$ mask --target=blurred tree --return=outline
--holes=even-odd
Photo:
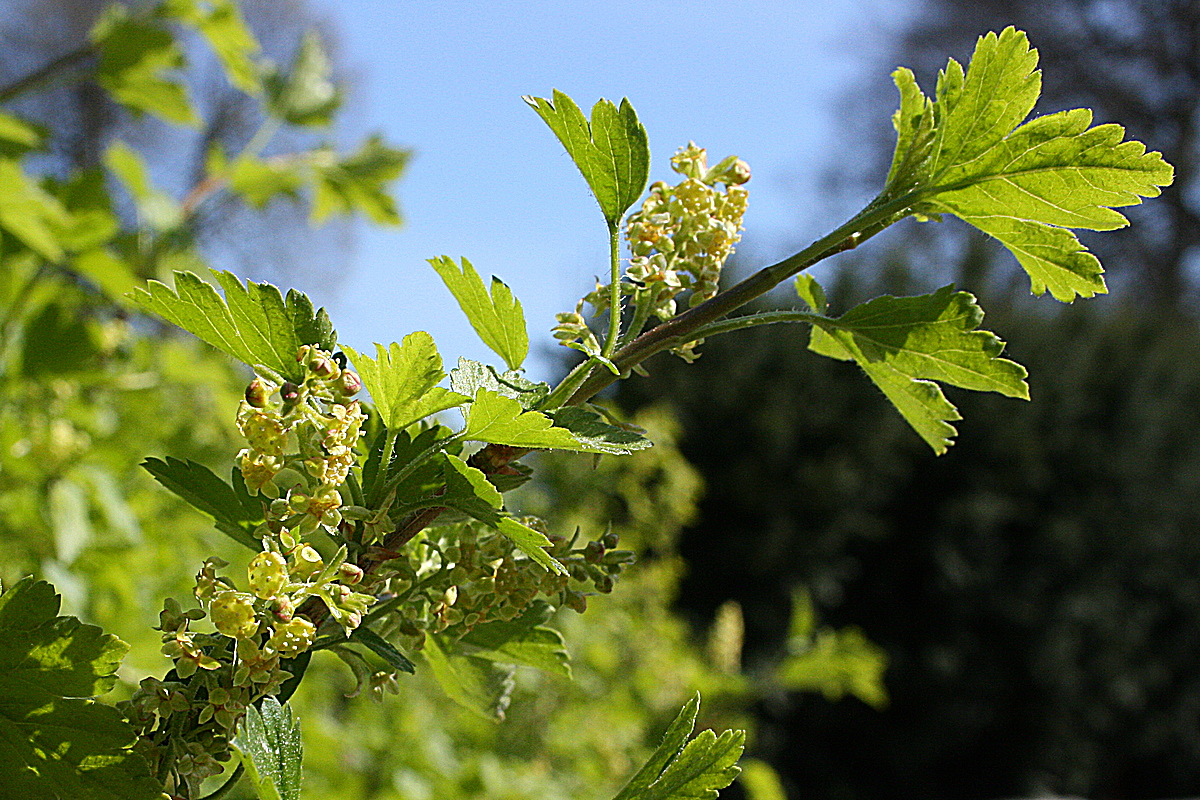
[[[106,150],[116,137],[132,144],[149,164],[152,177],[171,195],[196,202],[185,234],[198,244],[204,258],[250,278],[303,282],[318,276],[323,285],[337,286],[345,272],[346,252],[353,247],[352,226],[345,220],[333,220],[319,226],[309,225],[307,208],[300,203],[272,202],[260,207],[249,206],[240,197],[224,192],[194,194],[208,173],[207,157],[214,144],[234,153],[245,147],[266,119],[261,101],[229,82],[216,55],[204,45],[196,31],[180,31],[180,41],[189,64],[184,78],[198,115],[198,124],[179,126],[152,116],[128,114],[96,81],[72,79],[96,68],[99,52],[88,37],[110,0],[13,0],[0,21],[0,86],[12,87],[31,77],[40,81],[14,96],[9,107],[24,117],[54,130],[38,160],[40,172],[62,177],[77,170],[102,167]],[[309,7],[307,0],[254,0],[239,7],[266,60],[280,64],[292,63],[306,30],[318,29],[327,49],[336,40],[332,31]],[[262,150],[266,156],[318,148],[325,132],[292,128],[278,132]],[[128,198],[116,196],[118,213],[131,225],[137,212]],[[331,74],[339,84],[345,81],[344,70],[333,57]],[[141,1],[130,6],[146,9],[154,4]]]

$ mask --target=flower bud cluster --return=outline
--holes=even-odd
[[[342,496],[339,491],[355,461],[354,451],[365,416],[358,401],[349,399],[361,389],[361,381],[355,373],[342,367],[335,356],[310,344],[300,347],[296,358],[305,368],[306,378],[299,384],[288,382],[279,385],[258,376],[247,387],[245,399],[238,411],[237,426],[249,445],[238,454],[238,462],[249,492],[273,499],[268,508],[267,525],[273,534],[289,533],[283,539],[291,544],[320,527],[333,531],[341,521]]]
[[[229,755],[228,742],[248,705],[264,696],[276,694],[289,675],[281,660],[295,658],[310,649],[316,640],[316,624],[295,611],[308,597],[319,597],[347,633],[358,625],[374,598],[349,588],[362,579],[362,569],[345,562],[344,548],[328,565],[311,545],[295,544],[287,554],[270,549],[257,554],[247,565],[247,592],[217,574],[227,563],[214,557],[206,560],[197,574],[194,593],[201,607],[184,611],[176,599],[167,599],[160,617],[164,653],[175,662],[167,680],[146,679],[122,710],[141,736],[144,755],[156,764],[170,758],[166,771],[195,786],[209,775],[216,774]],[[192,623],[208,618],[215,633],[192,631]]]
[[[677,314],[677,296],[690,290],[689,307],[695,306],[717,294],[721,269],[741,237],[742,219],[747,208],[748,192],[743,186],[751,177],[747,163],[731,155],[710,169],[705,150],[690,142],[671,158],[672,168],[684,178],[674,186],[660,180],[652,185],[642,207],[628,216],[625,236],[633,254],[621,285],[621,294],[633,297],[636,324],[639,328],[653,315],[666,322]],[[595,338],[582,319],[582,302],[590,303],[599,314],[610,305],[610,286],[597,283],[596,290],[586,296],[574,313],[559,314],[554,334],[562,343],[590,352],[588,337]],[[689,361],[693,360],[695,343],[674,350]]]
[[[615,550],[616,536],[612,533],[576,548],[576,540],[551,535],[549,552],[567,568],[568,575],[556,575],[523,555],[505,535],[471,522],[431,529],[424,543],[428,556],[419,564],[405,558],[388,563],[390,592],[406,598],[394,617],[393,630],[401,636],[401,646],[420,651],[429,632],[457,640],[479,625],[496,620],[511,620],[525,613],[536,600],[545,600],[556,606],[566,605],[582,613],[586,606],[586,594],[611,592],[615,579],[633,560],[633,553]],[[541,519],[522,518],[523,524],[538,529],[545,527]]]

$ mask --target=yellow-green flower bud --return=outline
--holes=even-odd
[[[260,378],[255,377],[247,387],[245,394],[246,402],[252,407],[261,409],[268,405],[271,391],[270,387]]]
[[[349,562],[344,562],[339,567],[339,577],[342,582],[349,585],[356,585],[362,580],[364,573],[361,567]]]
[[[312,622],[303,617],[298,616],[285,623],[280,624],[275,630],[267,645],[281,656],[287,658],[294,657],[307,650],[315,640],[316,629]]]
[[[278,594],[288,580],[288,574],[286,561],[280,552],[266,551],[255,556],[248,565],[249,584],[252,592],[260,599],[269,599]]]
[[[253,604],[253,598],[250,594],[227,590],[217,593],[210,604],[209,612],[215,627],[224,635],[237,639],[244,639],[252,636],[258,631],[258,622]]]

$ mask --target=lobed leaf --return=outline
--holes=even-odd
[[[509,621],[497,620],[478,625],[459,640],[459,646],[464,654],[492,661],[533,667],[571,678],[569,659],[562,636],[558,631],[542,626],[553,614],[553,608],[544,601],[536,601],[519,616]]]
[[[447,642],[435,635],[427,637],[422,653],[432,675],[447,696],[463,707],[491,721],[504,720],[515,684],[513,680],[514,669],[496,664],[487,660],[454,653]]]
[[[386,428],[390,431],[399,431],[418,421],[438,412],[470,402],[471,397],[437,386],[446,376],[441,357],[431,336],[427,332],[417,331],[405,337],[402,344],[392,343],[388,349],[376,343],[377,359],[358,353],[351,348],[343,346],[344,351],[355,366]]]
[[[1101,265],[1081,244],[1071,229],[1111,230],[1128,224],[1124,216],[1113,209],[1140,203],[1142,198],[1156,197],[1173,179],[1173,170],[1157,152],[1148,152],[1139,141],[1123,141],[1124,129],[1114,124],[1091,127],[1092,115],[1086,108],[1060,112],[1022,123],[1030,113],[1041,89],[1036,55],[1023,32],[1010,28],[981,37],[967,71],[952,58],[939,76],[936,100],[931,103],[920,91],[908,69],[894,75],[902,100],[896,116],[897,144],[884,198],[912,196],[908,211],[924,218],[951,212],[1006,245],[1029,275],[1033,294],[1050,293],[1062,302],[1106,292]]]
[[[580,452],[607,453],[621,449],[619,443],[597,436],[580,438],[567,428],[555,426],[551,417],[536,411],[526,411],[517,400],[480,387],[472,404],[464,411],[468,422],[462,434],[463,439],[535,449],[556,449]],[[578,418],[568,416],[569,420],[577,424],[583,424]],[[587,429],[596,432],[593,426]]]
[[[669,727],[660,745],[614,800],[716,800],[719,790],[729,785],[740,773],[736,763],[744,747],[745,732],[728,730],[718,736],[710,730],[703,731],[691,741],[686,741],[694,726],[699,707],[700,697],[698,692],[684,707]]]
[[[237,734],[232,742],[245,757],[243,761],[258,794],[264,800],[299,800],[302,777],[303,748],[299,723],[288,704],[281,705],[275,696],[264,696],[258,707],[252,705],[248,707]]]
[[[305,372],[295,358],[301,344],[313,344],[330,351],[336,347],[336,335],[324,310],[314,311],[309,297],[293,289],[285,299],[273,284],[248,281],[244,284],[232,273],[212,271],[225,292],[224,298],[211,286],[191,272],[175,272],[175,289],[155,280],[133,292],[132,298],[142,309],[159,315],[209,344],[274,379],[301,381]]]
[[[254,58],[259,52],[260,46],[241,14],[234,0],[167,0],[160,8],[168,16],[195,27],[206,40],[218,58],[231,84],[250,95],[257,95],[262,88],[259,70]]]
[[[173,123],[195,127],[201,123],[192,107],[185,87],[167,76],[185,65],[184,55],[170,32],[148,20],[133,18],[125,5],[113,4],[107,8],[91,31],[91,40],[101,50],[96,80],[116,100],[136,113],[151,113]]]
[[[334,113],[341,104],[342,95],[332,80],[332,67],[318,34],[312,30],[305,34],[289,71],[285,74],[275,71],[266,75],[263,81],[267,109],[273,115],[289,124],[298,126],[323,127],[330,124]]]
[[[498,372],[496,368],[460,356],[457,366],[450,372],[451,388],[455,391],[473,398],[481,387],[510,398],[516,399],[525,410],[535,410],[550,393],[550,386],[545,382],[536,383],[528,380],[515,371]]]
[[[938,454],[944,453],[957,431],[948,423],[962,418],[934,381],[979,391],[995,391],[1007,396],[1028,399],[1025,368],[1000,357],[1004,343],[992,333],[976,330],[984,315],[972,295],[946,286],[932,294],[905,298],[883,296],[853,308],[840,318],[814,316],[810,350],[833,358],[856,361],[909,423]],[[808,302],[823,303],[823,293],[809,276],[801,276],[797,281],[797,293]]]
[[[115,709],[89,699],[111,689],[116,680],[115,672],[129,647],[115,637],[71,617],[57,616],[61,601],[50,584],[25,577],[0,597],[0,742],[0,784],[10,797],[69,798],[76,800],[149,800],[160,796],[163,788],[151,776],[148,764],[131,750],[137,738],[134,732]]]
[[[410,156],[410,152],[390,147],[377,135],[371,135],[354,153],[336,158],[330,150],[317,151],[310,160],[313,192],[312,220],[319,224],[333,214],[348,215],[359,211],[380,225],[399,225],[402,220],[395,200],[386,187],[400,176]]]
[[[552,412],[551,416],[554,426],[568,430],[582,444],[589,448],[589,452],[604,453],[614,455],[628,455],[633,452],[650,448],[654,443],[636,431],[610,424],[597,412],[577,406],[565,406]]]
[[[490,296],[481,278],[467,259],[463,257],[461,269],[447,256],[428,260],[454,296],[473,328],[485,344],[502,358],[511,370],[519,369],[528,352],[528,334],[521,304],[502,281],[493,276]]]
[[[588,183],[610,227],[614,228],[626,210],[639,199],[647,184],[650,158],[646,132],[628,99],[623,99],[619,108],[603,97],[593,106],[590,123],[570,97],[555,89],[551,101],[527,96],[523,98],[539,115],[556,135]]]

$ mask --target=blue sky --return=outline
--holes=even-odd
[[[397,188],[407,223],[398,230],[361,226],[356,250],[336,288],[307,287],[314,299],[330,308],[342,341],[358,349],[395,340],[414,330],[430,331],[449,365],[459,356],[496,361],[470,331],[425,259],[443,254],[470,259],[482,274],[502,277],[524,304],[531,337],[530,377],[552,378],[550,329],[556,311],[569,310],[607,265],[604,221],[587,187],[553,135],[519,97],[563,90],[587,109],[598,97],[630,98],[650,136],[653,180],[671,178],[668,157],[689,139],[708,149],[711,163],[733,152],[749,162],[754,172],[742,250],[755,265],[775,260],[823,232],[830,219],[820,198],[820,174],[838,154],[837,138],[848,133],[837,119],[838,105],[852,88],[868,80],[887,82],[892,64],[880,61],[907,5],[899,0],[788,2],[462,2],[414,3],[397,0],[315,1],[314,6],[338,31],[341,59],[353,76],[353,90],[339,136],[348,144],[376,130],[392,143],[415,150],[415,157]]]

